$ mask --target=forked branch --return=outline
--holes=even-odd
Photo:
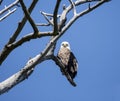
[[[0,54],[0,65],[5,60],[12,50],[24,43],[32,39],[45,36],[51,36],[51,39],[46,46],[44,50],[34,57],[30,59],[22,69],[12,76],[10,77],[6,80],[0,83],[0,94],[2,94],[6,92],[30,76],[33,71],[37,65],[46,60],[52,59],[57,65],[61,68],[69,82],[74,86],[76,86],[75,82],[71,79],[70,75],[65,71],[64,66],[59,59],[55,56],[54,57],[54,52],[56,44],[59,39],[77,19],[84,15],[89,13],[90,12],[103,4],[109,0],[78,0],[74,2],[71,0],[69,0],[70,4],[69,6],[64,8],[62,13],[60,15],[60,19],[59,26],[57,21],[59,14],[58,16],[59,5],[61,0],[57,0],[56,7],[55,5],[54,13],[51,15],[47,14],[49,13],[44,13],[42,12],[43,15],[48,22],[49,24],[53,26],[53,31],[47,32],[39,32],[34,22],[30,21],[33,19],[30,16],[31,11],[32,11],[36,4],[38,0],[33,0],[33,2],[28,10],[23,6],[25,6],[22,0],[20,0],[21,5],[25,14],[25,15],[22,20],[18,25],[17,29],[13,35],[10,39],[8,43],[6,44],[4,48]],[[22,37],[20,40],[16,41],[16,39],[20,33],[24,26],[27,20],[30,22],[34,30],[34,32]],[[87,2],[95,2],[97,3],[90,7],[89,7],[81,12],[76,13],[76,6],[79,6],[85,3],[89,3]],[[70,20],[66,22],[67,18],[67,14],[73,9],[74,14],[72,18],[70,18]],[[49,20],[48,16],[51,16],[52,18],[53,19]],[[59,34],[53,35],[53,34],[57,32]]]
[[[10,49],[6,47],[7,46],[12,43],[16,41],[16,39],[22,30],[24,26],[25,25],[27,20],[26,17],[27,16],[24,16],[21,22],[19,22],[18,26],[15,32],[9,40],[8,42],[3,49],[0,53],[0,66],[3,62],[11,52],[13,50],[10,50]],[[39,0],[33,0],[33,1],[28,10],[29,12],[30,13],[31,13],[35,6],[38,1]]]
[[[19,1],[21,5],[25,15],[32,27],[34,31],[34,33],[38,33],[39,31],[36,25],[30,15],[30,14],[26,8],[25,4],[24,4],[23,0],[19,0]]]

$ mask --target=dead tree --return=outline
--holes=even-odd
[[[69,82],[74,86],[76,86],[75,82],[72,80],[68,73],[64,70],[64,66],[61,62],[54,54],[55,47],[57,42],[61,36],[65,34],[65,33],[70,27],[77,19],[99,7],[103,4],[111,0],[73,0],[68,0],[66,1],[70,4],[67,6],[64,5],[66,4],[62,4],[63,6],[62,13],[60,14],[58,14],[59,8],[60,10],[60,5],[62,0],[56,0],[56,4],[54,8],[54,10],[52,14],[41,11],[41,13],[48,23],[39,23],[35,22],[31,16],[31,13],[36,6],[36,5],[38,2],[38,0],[32,0],[31,6],[27,8],[23,0],[14,0],[16,1],[7,6],[0,11],[0,21],[4,21],[5,17],[7,19],[10,15],[11,14],[17,11],[17,9],[22,9],[24,15],[20,22],[18,22],[18,25],[11,37],[10,37],[8,41],[3,48],[0,53],[0,64],[2,69],[2,64],[12,51],[14,50],[21,45],[31,40],[40,38],[45,37],[51,37],[44,50],[40,52],[35,56],[33,58],[29,59],[25,66],[22,67],[21,70],[14,74],[10,77],[0,83],[0,94],[2,94],[8,91],[15,86],[29,77],[32,73],[37,65],[41,63],[46,60],[53,60],[64,73]],[[27,21],[28,21],[32,28],[33,28],[33,32],[25,35],[18,40],[16,40],[21,33]],[[52,26],[54,30],[41,32],[38,28],[39,27],[44,27],[42,26],[49,27],[47,26]],[[80,11],[76,8],[77,6],[81,7],[83,5],[87,5],[85,10],[81,11]],[[73,12],[73,16],[68,20],[68,15],[70,12],[71,11]],[[2,0],[1,0],[0,4],[2,5]],[[19,8],[17,7],[20,6]]]

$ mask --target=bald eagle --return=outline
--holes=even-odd
[[[76,58],[73,53],[72,53],[70,49],[70,45],[69,42],[64,41],[64,42],[61,43],[61,46],[57,56],[61,61],[65,67],[66,71],[68,72],[72,79],[74,79],[77,74],[78,67],[78,63]]]

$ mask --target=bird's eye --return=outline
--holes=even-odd
[[[65,45],[68,46],[68,44]]]

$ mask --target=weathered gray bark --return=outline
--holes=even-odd
[[[46,60],[52,59],[63,71],[66,77],[70,83],[74,86],[76,86],[75,82],[71,79],[70,75],[64,70],[64,66],[54,54],[55,47],[57,42],[61,36],[65,33],[76,20],[82,16],[90,12],[100,6],[106,2],[110,1],[108,0],[76,0],[74,3],[72,0],[68,0],[69,4],[70,3],[68,7],[65,7],[63,4],[63,12],[60,14],[58,14],[59,6],[61,2],[61,0],[57,0],[56,3],[53,14],[42,12],[41,13],[47,21],[49,23],[45,24],[47,23],[36,24],[30,15],[32,11],[35,7],[38,1],[39,0],[33,0],[33,1],[29,8],[27,9],[23,1],[24,0],[16,0],[16,1],[7,7],[7,8],[0,11],[0,15],[4,14],[1,12],[5,12],[10,9],[15,5],[19,3],[20,3],[22,9],[25,15],[21,21],[19,23],[17,28],[10,39],[9,40],[7,44],[5,45],[0,53],[0,65],[1,65],[13,50],[26,42],[33,39],[44,37],[51,36],[51,39],[46,46],[44,50],[34,57],[29,60],[28,61],[24,67],[19,71],[0,83],[0,94],[2,94],[8,91],[15,86],[29,77],[34,70],[36,66],[37,65]],[[24,27],[24,26],[27,20],[28,21],[32,27],[34,32],[30,33],[18,40],[16,40],[16,39]],[[52,26],[54,30],[46,32],[42,32],[38,30],[38,26]],[[88,8],[80,12],[77,11],[76,6],[80,6],[84,4],[88,4]],[[67,15],[72,9],[73,11],[73,16],[68,22],[67,19]],[[90,2],[94,2],[95,4],[94,3],[91,7]],[[8,16],[5,17],[9,17],[9,14]],[[51,17],[51,19],[48,18]],[[3,19],[2,21],[4,21]]]

